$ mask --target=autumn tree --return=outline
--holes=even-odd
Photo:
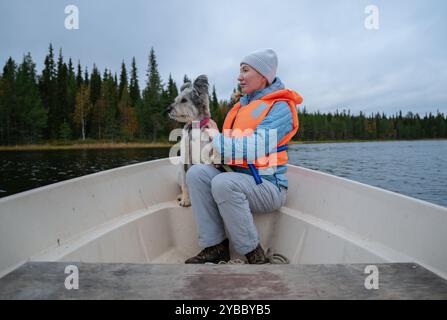
[[[122,137],[127,141],[132,140],[137,132],[138,126],[135,109],[131,104],[131,99],[126,85],[122,89],[122,95],[118,105],[119,110],[120,114],[121,132]]]
[[[92,106],[90,99],[90,89],[86,84],[82,84],[76,97],[75,111],[74,114],[74,123],[80,128],[81,132],[81,137],[83,141],[86,137],[86,126],[87,118],[91,110]]]

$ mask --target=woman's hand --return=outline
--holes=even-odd
[[[217,125],[215,121],[211,119],[209,121],[204,127],[205,128],[204,131],[207,132],[211,140],[212,140],[215,135],[219,133],[219,130]]]

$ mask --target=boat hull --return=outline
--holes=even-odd
[[[177,168],[167,159],[161,159],[110,170],[62,182],[0,199],[0,277],[15,269],[27,261],[45,261],[49,262],[66,261],[98,263],[179,264],[198,251],[196,228],[191,208],[178,207],[176,198],[180,191]],[[288,257],[292,264],[337,264],[406,262],[417,263],[447,280],[447,251],[442,249],[447,240],[447,212],[446,208],[384,190],[316,171],[288,165],[289,187],[287,201],[284,207],[275,212],[254,215],[263,246]],[[236,253],[232,251],[232,258],[241,258]]]

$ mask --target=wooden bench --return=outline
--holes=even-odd
[[[364,284],[366,279],[365,268],[368,264],[288,265],[203,265],[88,263],[48,262],[28,262],[0,279],[0,299],[179,299],[292,299],[447,299],[447,281],[422,267],[416,264],[406,263],[396,263],[376,264],[379,272],[379,289],[366,289]],[[71,264],[78,267],[79,288],[70,290],[65,288],[65,280],[70,274],[65,274],[65,267]]]

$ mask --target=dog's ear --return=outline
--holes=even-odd
[[[197,77],[194,82],[194,91],[197,91],[197,93],[199,96],[203,95],[208,94],[209,85],[207,76],[205,75],[201,75]]]
[[[189,81],[185,81],[187,82],[184,82],[180,89],[180,93],[181,92],[187,88],[190,88],[191,86],[191,82]]]

